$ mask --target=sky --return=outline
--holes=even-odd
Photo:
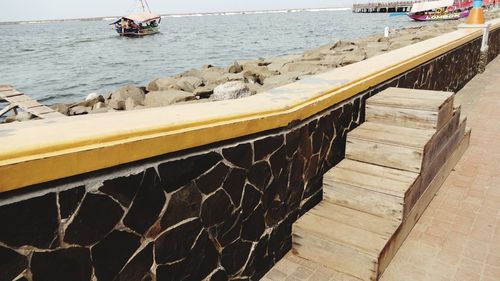
[[[122,15],[133,11],[133,7],[137,6],[136,1],[132,0],[0,0],[0,22],[9,21],[57,19],[115,16]],[[157,13],[166,14],[231,11],[267,10],[282,9],[313,8],[346,7],[352,5],[352,0],[243,0],[149,0],[148,2],[152,10]]]

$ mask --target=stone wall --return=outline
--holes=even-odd
[[[304,121],[291,122],[288,127],[194,149],[39,185],[12,192],[0,194],[0,280],[66,281],[95,280],[257,280],[291,248],[291,227],[293,222],[322,199],[322,175],[344,158],[347,132],[360,124],[364,119],[364,100],[389,86],[450,91],[457,91],[475,75],[481,41],[477,39],[330,108]],[[499,43],[489,49],[493,55],[497,55]],[[498,40],[500,31],[492,32],[492,40]]]

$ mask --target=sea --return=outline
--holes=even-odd
[[[354,14],[348,7],[347,8],[315,9],[174,15],[163,16],[160,34],[139,38],[120,38],[110,25],[115,18],[104,18],[88,20],[44,21],[0,23],[0,45],[2,49],[0,57],[0,84],[8,84],[45,104],[68,103],[84,99],[89,93],[105,94],[127,84],[144,85],[157,78],[173,75],[192,68],[199,68],[205,65],[226,66],[236,61],[300,53],[306,50],[341,39],[356,39],[383,32],[385,27],[396,28],[412,27],[423,24],[411,21],[407,16],[391,17],[387,14]]]

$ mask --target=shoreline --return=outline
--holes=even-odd
[[[223,67],[210,65],[206,65],[200,68],[188,70],[178,74],[155,79],[147,85],[125,85],[103,96],[93,93],[76,102],[54,104],[49,107],[63,114],[70,116],[91,114],[156,107],[166,107],[177,104],[214,101],[239,98],[256,94],[297,81],[309,76],[321,73],[354,63],[397,49],[435,37],[455,30],[457,25],[462,23],[466,20],[446,21],[415,27],[392,30],[387,38],[381,34],[377,34],[354,40],[341,40],[312,49],[307,50],[302,53],[265,58],[237,61],[232,65]],[[28,114],[20,114],[7,117],[3,122],[26,121],[33,118]],[[500,16],[500,10],[493,10],[484,14],[488,18],[494,18]]]

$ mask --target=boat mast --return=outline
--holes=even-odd
[[[142,7],[143,12],[146,12],[146,7],[148,11],[150,14],[151,12],[150,8],[146,0],[141,0],[139,1]]]

